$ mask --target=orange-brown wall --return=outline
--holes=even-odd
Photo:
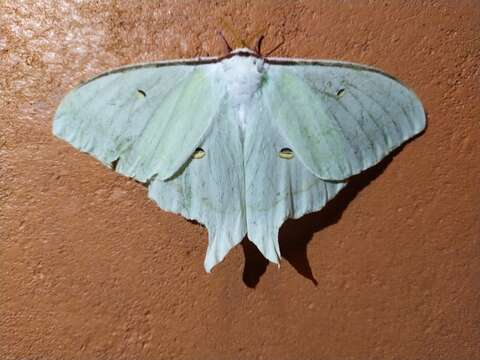
[[[479,152],[480,96],[480,1],[448,1],[180,1],[88,1],[83,3],[3,0],[0,9],[0,359],[480,359]],[[112,171],[51,135],[52,116],[63,95],[79,82],[112,67],[136,62],[223,54],[223,45],[216,32],[220,30],[237,46],[233,33],[243,40],[265,35],[265,50],[284,40],[276,56],[340,59],[374,65],[403,80],[417,92],[428,113],[428,130],[381,164],[359,176],[322,211],[285,224],[280,235],[284,258],[280,268],[266,263],[250,243],[235,248],[210,276],[202,269],[208,236],[205,228],[159,209],[147,197],[144,187]]]

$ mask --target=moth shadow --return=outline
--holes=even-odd
[[[318,283],[313,274],[307,255],[307,248],[315,233],[339,221],[344,211],[348,205],[364,188],[381,174],[382,174],[393,159],[401,150],[403,145],[386,157],[380,163],[369,169],[351,178],[347,186],[338,193],[336,197],[329,202],[320,211],[308,214],[296,220],[290,219],[283,224],[279,232],[279,241],[282,258],[295,268],[298,273],[310,281],[316,286]],[[262,275],[265,273],[269,263],[258,250],[255,245],[246,239],[241,242],[245,258],[245,263],[243,273],[243,281],[245,285],[251,288],[255,288],[259,282]]]

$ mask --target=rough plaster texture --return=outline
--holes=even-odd
[[[476,1],[202,1],[124,2],[22,1],[0,1],[0,359],[480,359],[479,148],[480,79],[478,70],[480,49],[480,3]],[[429,125],[426,132],[377,166],[358,177],[322,211],[283,225],[280,237],[284,259],[280,269],[266,263],[252,245],[246,242],[237,248],[208,276],[202,266],[207,239],[207,230],[176,215],[159,210],[147,197],[145,187],[117,174],[51,135],[52,114],[64,94],[79,82],[111,67],[142,61],[223,54],[223,44],[215,34],[220,28],[233,40],[232,28],[245,40],[265,33],[265,49],[285,40],[276,55],[309,58],[332,58],[374,65],[402,79],[417,92],[427,109]]]

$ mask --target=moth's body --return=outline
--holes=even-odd
[[[253,98],[260,89],[262,83],[262,79],[265,79],[267,71],[263,59],[255,56],[252,52],[247,49],[237,49],[232,54],[237,54],[223,61],[221,67],[216,70],[220,73],[216,75],[223,81],[225,80],[227,94],[233,107],[237,113],[237,120],[243,132],[245,131],[246,125],[249,120],[248,114],[248,110],[251,106]]]
[[[130,66],[104,73],[74,89],[62,102],[55,116],[53,132],[79,149],[91,154],[120,173],[148,184],[150,197],[163,209],[197,220],[208,228],[209,240],[205,264],[207,271],[223,259],[229,250],[247,236],[271,262],[279,262],[278,229],[287,218],[295,218],[320,209],[344,187],[348,178],[374,165],[395,148],[425,128],[425,118],[422,106],[412,91],[393,78],[378,70],[360,65],[342,62],[265,58],[247,49],[237,49],[225,57],[169,61]]]

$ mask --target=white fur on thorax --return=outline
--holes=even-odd
[[[260,88],[262,76],[265,70],[263,60],[252,56],[234,56],[228,59],[223,60],[221,64],[229,98],[229,102],[238,113],[238,118],[239,124],[244,130],[248,120],[247,116],[248,108],[255,93]],[[244,50],[240,49],[236,52]]]

